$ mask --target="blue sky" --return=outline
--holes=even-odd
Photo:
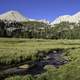
[[[76,13],[76,12],[80,11],[80,0],[0,0],[0,14],[6,12],[10,10],[16,10],[20,12],[25,16],[29,18],[42,19],[46,18],[47,19],[50,21],[54,20],[55,18],[59,16],[68,14],[71,15]]]

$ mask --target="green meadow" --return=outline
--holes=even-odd
[[[29,39],[13,38],[0,38],[0,75],[5,69],[17,66],[25,63],[26,62],[30,61],[34,61],[38,59],[38,57],[36,56],[40,51],[44,51],[46,53],[50,51],[51,50],[59,49],[63,49],[64,51],[64,55],[62,56],[69,60],[70,61],[66,64],[62,65],[58,68],[55,68],[55,67],[51,65],[47,65],[44,67],[45,71],[45,72],[42,73],[37,75],[33,76],[30,74],[22,75],[18,75],[10,76],[4,79],[7,80],[80,80],[80,40],[66,40],[66,39],[64,40],[60,39],[62,40],[53,40],[47,39],[49,40],[43,39]],[[1,74],[0,76],[1,78]],[[5,76],[4,74],[3,76]]]
[[[80,48],[80,40],[51,40],[37,39],[30,39],[32,40],[28,39],[21,39],[11,38],[13,39],[9,38],[11,39],[6,38],[8,39],[2,38],[0,40],[0,63],[6,64],[10,64],[12,60],[13,61],[14,61],[15,64],[17,61],[20,62],[20,58],[24,60],[25,60],[30,57],[35,55],[38,51],[47,51],[51,49],[62,48],[60,49],[64,49],[68,48],[66,49],[73,48]]]

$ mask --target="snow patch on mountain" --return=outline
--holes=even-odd
[[[51,25],[57,24],[61,22],[67,22],[74,23],[78,23],[80,20],[80,12],[79,12],[75,14],[71,16],[72,15],[68,15],[60,16],[57,18],[52,22],[51,21]]]

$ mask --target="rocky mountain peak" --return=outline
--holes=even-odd
[[[12,11],[9,11],[0,15],[0,19],[5,20],[18,21],[19,22],[23,21],[27,21],[29,19],[26,18],[21,14],[17,11],[16,11],[10,10]]]

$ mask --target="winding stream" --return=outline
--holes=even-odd
[[[64,51],[61,49],[54,49],[56,50],[51,50],[46,54],[43,53],[45,52],[40,52],[38,55],[39,58],[40,56],[40,59],[33,62],[31,62],[31,65],[27,64],[22,65],[17,67],[10,68],[2,71],[0,74],[0,78],[3,78],[5,74],[5,77],[8,77],[9,74],[9,76],[12,75],[17,75],[15,74],[20,75],[24,75],[28,74],[35,75],[43,73],[45,70],[44,71],[44,66],[48,65],[52,65],[56,67],[57,68],[62,65],[66,64],[68,61],[69,60],[67,60],[63,57]]]

